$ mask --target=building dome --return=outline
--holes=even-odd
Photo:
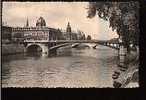
[[[37,27],[41,27],[46,26],[46,23],[43,17],[41,17],[37,20],[36,25]]]

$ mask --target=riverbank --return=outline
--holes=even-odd
[[[20,53],[24,53],[25,51],[25,47],[21,44],[2,44],[2,55],[8,55]]]
[[[127,54],[126,60],[127,58],[126,63],[127,67],[128,65],[128,69],[124,72],[120,71],[121,75],[120,73],[119,78],[114,80],[114,87],[120,88],[119,87],[123,88],[121,87],[125,88],[124,87],[128,88],[135,87],[139,87],[139,52],[138,50],[136,51],[131,51],[131,53]],[[118,68],[117,70],[119,70]]]

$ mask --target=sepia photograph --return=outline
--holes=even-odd
[[[31,1],[24,2],[12,1],[14,2],[3,1],[2,5],[1,48],[1,62],[2,88],[16,87],[19,88],[60,88],[58,87],[67,88],[139,88],[139,31],[140,33],[139,24],[139,1],[117,2],[111,2],[107,1],[101,2],[29,2]]]

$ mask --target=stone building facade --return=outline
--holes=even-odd
[[[12,37],[13,41],[21,42],[26,41],[45,41],[54,40],[58,40],[62,38],[61,35],[61,31],[57,29],[48,27],[46,26],[46,22],[44,18],[42,17],[40,17],[36,22],[36,26],[34,27],[29,26],[29,23],[27,19],[26,26],[24,27],[16,27],[12,28]]]
[[[11,30],[11,39],[13,42],[22,43],[20,42],[39,41],[45,41],[47,42],[53,40],[80,40],[85,39],[81,37],[85,37],[85,34],[73,31],[71,28],[71,26],[69,22],[68,22],[66,30],[62,30],[48,27],[46,26],[46,22],[44,18],[42,17],[40,17],[36,22],[36,26],[34,27],[30,26],[29,23],[28,19],[27,18],[26,25],[23,27],[12,27]]]
[[[71,29],[71,26],[69,22],[68,23],[65,31],[63,31],[65,39],[68,40],[85,40],[85,34],[81,32],[80,31],[76,32]]]

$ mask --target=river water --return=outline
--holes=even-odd
[[[52,56],[50,57],[40,54],[21,54],[5,56],[2,57],[2,87],[95,87],[99,88],[106,87],[113,87],[113,84],[112,75],[116,67],[117,59],[117,50],[111,49],[111,48],[99,45],[96,49],[90,48],[79,49],[73,48],[72,49],[68,47],[59,49],[56,56]],[[90,45],[91,47],[91,44],[87,44]]]

